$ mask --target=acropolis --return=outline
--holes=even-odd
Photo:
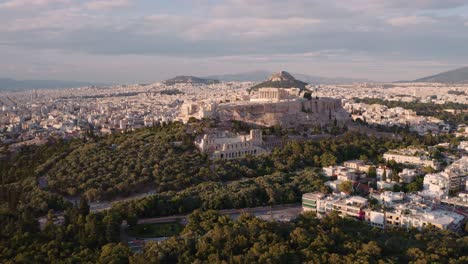
[[[274,75],[267,81],[250,89],[249,93],[244,96],[242,100],[227,102],[215,102],[209,101],[185,102],[181,108],[179,119],[185,122],[191,117],[200,118],[215,118],[222,122],[234,120],[241,121],[249,124],[268,127],[278,125],[285,127],[308,126],[324,126],[336,121],[338,124],[343,124],[349,121],[349,115],[342,107],[340,100],[331,98],[321,98],[310,96],[306,99],[304,95],[311,92],[302,87],[288,87],[297,84],[299,86],[303,83],[296,80],[287,73],[281,72]],[[277,87],[282,85],[287,87]],[[267,87],[270,85],[276,87]]]

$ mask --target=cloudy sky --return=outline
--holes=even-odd
[[[446,70],[468,65],[468,0],[182,0],[0,0],[0,76],[21,79],[54,79],[126,83],[155,81],[182,74],[203,75],[244,72],[254,70],[280,70],[329,77],[354,77],[385,81],[411,79]]]

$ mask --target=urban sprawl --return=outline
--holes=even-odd
[[[330,189],[330,193],[303,193],[302,205],[303,211],[315,211],[319,217],[332,211],[367,222],[373,226],[383,228],[394,226],[421,228],[430,224],[442,229],[461,231],[468,215],[468,131],[464,124],[453,124],[437,117],[420,114],[416,111],[399,106],[393,107],[377,103],[368,103],[362,99],[374,99],[380,102],[430,103],[435,105],[468,104],[468,85],[428,83],[355,84],[345,85],[308,85],[304,87],[260,87],[252,89],[256,83],[249,82],[183,83],[159,83],[148,84],[116,85],[109,87],[91,87],[0,92],[0,141],[13,152],[23,146],[43,144],[53,138],[66,139],[123,132],[152,126],[158,123],[177,121],[188,122],[192,119],[215,119],[221,122],[234,120],[255,126],[247,133],[216,129],[199,136],[194,142],[200,151],[207,153],[211,159],[235,159],[247,156],[265,155],[289,141],[313,140],[332,135],[333,129],[345,127],[350,130],[365,131],[378,128],[386,130],[380,133],[392,133],[391,129],[406,129],[422,136],[452,134],[461,139],[456,145],[449,143],[430,146],[395,149],[384,153],[382,164],[373,164],[365,159],[347,161],[342,164],[323,168],[323,175],[329,178],[325,185]],[[296,132],[283,137],[262,134],[260,127],[273,127],[294,128]],[[401,190],[401,184],[410,184],[422,179],[424,189],[406,193]],[[271,82],[294,82],[293,77],[283,71],[269,78]],[[397,163],[404,167],[399,173],[393,170],[387,163]],[[453,114],[468,110],[447,108],[441,110]]]

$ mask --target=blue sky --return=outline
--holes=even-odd
[[[352,77],[386,81],[412,79],[446,70],[468,65],[468,0],[326,0],[171,0],[0,0],[0,77],[10,77],[20,79],[55,79],[126,83],[155,81],[182,74],[203,75],[243,72],[253,70],[287,71],[329,77]]]

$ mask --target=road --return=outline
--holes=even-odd
[[[265,220],[288,221],[295,219],[302,211],[301,204],[289,204],[287,205],[267,206],[251,208],[218,210],[218,213],[222,215],[227,215],[233,219],[237,219],[242,213],[249,213],[257,217]],[[129,245],[133,252],[142,252],[145,243],[152,241],[157,242],[163,241],[170,238],[165,237],[159,238],[146,238],[142,239],[128,236],[127,231],[127,225],[121,225],[121,241]],[[164,223],[179,222],[183,224],[187,224],[188,215],[176,215],[172,216],[140,219],[137,224],[155,224]]]
[[[267,206],[251,208],[236,209],[232,209],[218,210],[219,214],[224,215],[228,215],[235,220],[241,213],[249,213],[266,220],[289,221],[295,218],[302,212],[302,208],[300,204],[290,204],[288,205],[279,205],[271,207]],[[188,215],[176,215],[174,216],[161,217],[153,218],[146,218],[138,220],[138,224],[151,224],[162,223],[179,222],[186,223]]]
[[[153,195],[156,193],[154,190],[143,193],[136,194],[126,197],[116,198],[111,201],[93,202],[88,203],[90,207],[90,211],[94,213],[103,211],[111,209],[111,208],[114,203],[128,201],[142,198]],[[63,196],[63,198],[75,205],[78,205],[80,201],[80,197],[67,197]],[[43,179],[40,184],[42,185],[47,184]]]

